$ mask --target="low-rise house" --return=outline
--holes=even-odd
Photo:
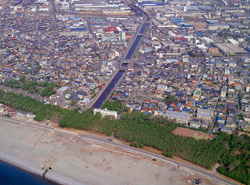
[[[250,112],[250,105],[249,105],[245,107],[244,111],[246,112]]]
[[[225,124],[226,118],[222,116],[217,116],[216,119],[218,124],[221,124],[219,123],[224,124]]]
[[[230,134],[232,134],[233,130],[232,128],[224,127],[223,126],[220,130],[220,131]]]
[[[2,104],[0,104],[0,114],[3,115],[3,113],[6,109],[6,107]]]
[[[250,118],[249,117],[245,117],[244,120],[245,122],[250,123]]]
[[[202,120],[201,127],[207,129],[210,123],[208,120]]]
[[[8,115],[13,118],[14,116],[15,118],[16,113],[10,112],[9,112],[6,114],[4,115]]]
[[[27,118],[34,118],[35,116],[36,115],[30,112],[29,111],[26,115]]]
[[[14,117],[18,119],[24,119],[25,117],[25,115],[21,113],[16,113]]]
[[[78,103],[81,105],[85,106],[89,104],[90,102],[90,98],[85,97],[84,99],[79,101]]]

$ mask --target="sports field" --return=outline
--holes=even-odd
[[[201,139],[206,140],[210,139],[211,141],[213,138],[213,136],[214,135],[210,134],[204,132],[193,130],[186,128],[178,127],[172,132],[176,135],[179,135],[187,137],[192,137],[198,140]]]

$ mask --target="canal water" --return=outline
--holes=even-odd
[[[124,58],[127,59],[131,59],[133,54],[141,39],[143,35],[138,35],[135,40],[128,53],[126,57]],[[139,30],[139,34],[143,34],[145,31],[148,25],[148,23],[144,23],[140,31]]]
[[[139,33],[139,34],[143,34],[144,33],[146,28],[148,25],[147,21],[146,23],[144,23]]]
[[[93,108],[100,108],[102,104],[106,99],[107,97],[113,89],[125,71],[124,70],[120,70],[114,78],[103,92],[99,98],[97,100],[93,106]],[[126,56],[125,59],[131,59],[133,54],[141,39],[143,35],[138,35],[135,40],[129,51]],[[146,28],[148,25],[148,23],[144,23],[140,31],[139,30],[139,34],[143,34],[145,32]]]
[[[124,58],[127,59],[131,59],[132,56],[136,48],[142,37],[142,35],[138,35],[130,49],[126,57]]]
[[[114,88],[116,84],[119,80],[125,71],[124,70],[120,70],[113,79],[107,87],[103,92],[99,98],[97,100],[93,106],[95,108],[100,108],[102,104],[106,99],[107,97],[113,89]]]

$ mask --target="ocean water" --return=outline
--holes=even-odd
[[[41,176],[36,175],[12,165],[0,160],[0,185],[58,185],[60,184],[45,179]]]

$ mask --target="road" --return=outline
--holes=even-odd
[[[59,31],[56,18],[56,12],[54,0],[50,0],[51,5],[51,7],[52,5],[51,10],[53,14],[54,22],[57,34],[58,38],[59,41]]]
[[[212,172],[203,168],[190,164],[186,163],[182,163],[169,158],[146,151],[126,145],[121,143],[113,142],[112,139],[108,138],[102,138],[97,136],[89,135],[83,135],[79,134],[59,128],[56,128],[49,126],[36,123],[27,122],[10,118],[0,117],[0,120],[11,122],[17,124],[25,124],[25,125],[50,131],[54,131],[56,133],[62,134],[73,137],[79,137],[79,138],[92,143],[95,144],[100,144],[124,151],[150,158],[154,158],[158,160],[160,162],[169,164],[174,166],[182,170],[189,171],[191,171],[198,174],[202,177],[207,178],[213,182],[217,182],[221,184],[232,185],[238,184],[225,179],[224,179],[220,177]]]
[[[88,29],[90,33],[94,39],[99,49],[101,49],[101,47],[95,34],[94,34],[90,23],[88,19],[87,23]]]

